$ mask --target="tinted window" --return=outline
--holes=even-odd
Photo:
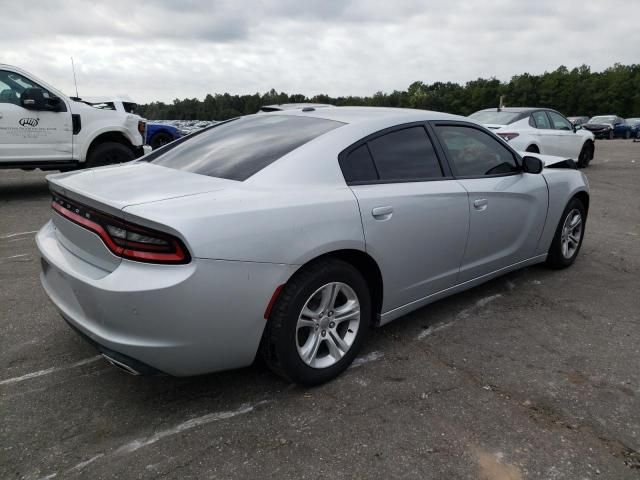
[[[551,129],[551,127],[547,116],[545,112],[543,111],[537,111],[539,112],[534,112],[532,115],[533,118],[537,128],[542,129]]]
[[[555,112],[547,112],[550,118],[554,129],[559,130],[573,130],[572,124],[562,116]]]
[[[511,152],[499,140],[484,132],[474,128],[459,126],[437,126],[436,128],[449,157],[454,164],[458,176],[477,176],[512,173],[519,170]]]
[[[378,176],[370,154],[367,145],[365,144],[350,152],[346,158],[341,161],[341,166],[346,182],[355,182],[374,181],[378,180]]]
[[[344,124],[343,123],[319,118],[277,115],[261,115],[253,117],[246,117],[222,124],[187,139],[182,143],[151,160],[154,164],[209,176],[242,181],[248,178],[283,156],[313,139]]]
[[[443,176],[435,151],[425,129],[421,126],[394,131],[372,140],[368,144],[381,180],[416,180],[434,178]]]

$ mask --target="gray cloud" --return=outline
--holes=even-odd
[[[71,1],[52,2],[36,0],[27,4],[16,2],[3,3],[0,21],[0,61],[24,67],[67,92],[73,91],[69,57],[75,58],[81,95],[127,94],[141,102],[203,96],[215,92],[250,93],[274,88],[292,93],[371,94],[379,90],[405,89],[413,80],[465,82],[481,76],[508,79],[511,75],[525,72],[540,73],[563,64],[570,68],[585,63],[599,70],[616,62],[637,63],[640,34],[629,14],[640,7],[640,0],[627,0],[624,8],[611,9],[607,2],[528,0],[450,0],[445,3],[421,1],[307,0],[137,1],[115,0],[93,4]]]

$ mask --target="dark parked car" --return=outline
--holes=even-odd
[[[630,118],[626,119],[626,123],[631,127],[631,137],[635,139],[640,139],[640,117],[638,118]]]
[[[631,138],[631,128],[622,117],[614,115],[605,115],[603,116],[595,116],[582,126],[584,128],[590,131],[598,138],[606,138],[610,139],[617,138]]]
[[[589,117],[585,116],[574,116],[572,117],[567,117],[568,120],[575,126],[580,126],[588,122],[589,121]]]

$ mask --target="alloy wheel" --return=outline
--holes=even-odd
[[[296,327],[296,345],[298,353],[303,362],[313,368],[327,368],[339,362],[349,350],[355,341],[360,323],[360,302],[354,290],[347,284],[340,282],[331,282],[317,289],[306,301],[299,316]]]
[[[582,217],[578,209],[572,209],[568,214],[565,219],[563,226],[561,238],[561,251],[564,258],[569,259],[573,257],[579,246],[582,233]]]

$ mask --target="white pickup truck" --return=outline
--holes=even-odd
[[[0,168],[12,168],[54,170],[68,170],[80,168],[87,168],[128,161],[152,150],[145,144],[146,132],[146,122],[138,115],[113,109],[98,108],[78,98],[68,96],[25,71],[13,66],[0,64]]]

